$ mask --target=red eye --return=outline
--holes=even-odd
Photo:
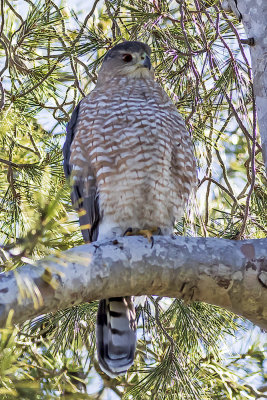
[[[124,54],[123,57],[123,61],[129,63],[127,62],[131,62],[133,58],[131,54]]]

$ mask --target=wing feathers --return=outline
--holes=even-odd
[[[77,149],[75,159],[80,161],[79,162],[79,167],[82,160],[82,166],[84,163],[84,168],[79,169],[80,173],[73,169],[74,165],[71,163],[72,157],[71,158],[72,152],[75,151],[75,145],[73,150],[72,145],[79,127],[79,116],[81,101],[73,111],[71,118],[67,126],[67,134],[65,143],[63,147],[64,163],[64,170],[66,177],[73,180],[71,198],[73,206],[78,212],[82,234],[85,242],[91,242],[97,240],[98,232],[98,227],[100,219],[100,214],[97,188],[96,181],[94,176],[90,176],[90,182],[89,179],[89,175],[93,173],[90,167],[90,163],[89,159],[84,161],[83,155]],[[84,176],[85,172],[88,176]],[[79,154],[81,159],[79,159]]]

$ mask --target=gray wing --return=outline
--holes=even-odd
[[[90,186],[88,189],[88,181],[84,175],[79,176],[75,176],[75,179],[71,179],[72,175],[73,166],[70,162],[71,152],[71,146],[75,138],[77,128],[77,124],[79,115],[80,103],[79,103],[74,110],[66,130],[67,131],[66,138],[63,148],[64,163],[63,161],[65,177],[71,181],[72,188],[71,197],[72,203],[74,207],[78,212],[79,216],[79,220],[83,237],[86,242],[91,242],[97,240],[98,234],[98,228],[100,217],[98,195],[97,185],[95,180],[90,180]],[[89,161],[88,162],[87,170],[90,168]]]

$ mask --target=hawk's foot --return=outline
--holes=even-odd
[[[140,230],[129,227],[130,228],[127,228],[123,235],[124,236],[129,236],[140,235],[148,239],[149,242],[151,242],[151,248],[153,247],[154,243],[154,239],[153,234],[157,235],[161,235],[161,229],[158,227],[153,228],[149,229],[142,229]]]
[[[155,228],[138,230],[137,235],[141,235],[146,238],[147,238],[150,243],[151,241],[151,248],[153,247],[154,243],[154,239],[153,234],[160,235],[161,233],[161,229],[159,227],[155,227]]]

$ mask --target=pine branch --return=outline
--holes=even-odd
[[[252,60],[253,79],[253,83],[257,109],[258,122],[261,136],[263,153],[265,164],[266,174],[267,172],[267,117],[266,113],[267,105],[266,87],[267,67],[267,58],[266,56],[267,52],[266,45],[267,25],[266,27],[267,10],[266,6],[262,6],[256,2],[255,6],[251,7],[252,3],[248,0],[237,0],[237,7],[242,17],[242,21],[248,38],[254,38],[253,47],[250,45],[250,52]]]
[[[156,237],[153,249],[143,237],[120,237],[113,241],[96,242],[63,252],[57,257],[44,258],[35,266],[27,265],[14,272],[2,273],[0,284],[0,301],[1,307],[0,322],[3,327],[9,312],[14,309],[13,323],[19,323],[43,313],[52,312],[72,305],[103,298],[122,296],[147,294],[181,298],[187,301],[202,301],[220,306],[249,319],[254,323],[265,329],[267,328],[266,312],[267,302],[267,239],[236,241],[211,238]]]

